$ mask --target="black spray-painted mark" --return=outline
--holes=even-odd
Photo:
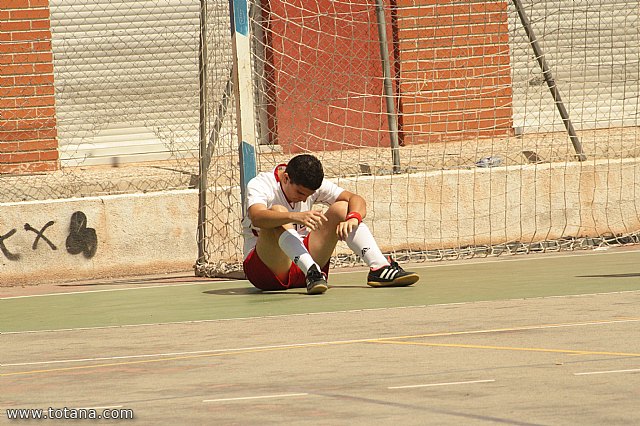
[[[54,221],[49,221],[44,225],[40,231],[32,227],[29,223],[25,223],[24,228],[27,231],[31,231],[37,234],[32,247],[33,250],[36,250],[40,239],[44,241],[49,245],[52,250],[57,250],[57,247],[44,235],[44,231],[55,223]]]
[[[16,261],[20,259],[20,255],[18,254],[11,253],[6,247],[4,243],[4,240],[9,238],[15,234],[16,233],[16,229],[12,229],[12,230],[5,234],[0,236],[0,250],[8,260],[12,261]]]
[[[95,229],[91,228],[87,228],[87,216],[81,211],[76,211],[71,215],[70,233],[66,240],[66,248],[69,253],[75,255],[81,253],[87,258],[92,258],[95,254],[97,250],[97,235]]]

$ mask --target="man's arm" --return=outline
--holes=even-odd
[[[292,212],[269,209],[263,204],[255,204],[249,207],[248,212],[249,217],[253,226],[262,229],[271,229],[291,223],[296,223],[304,225],[310,230],[314,230],[320,227],[322,223],[328,220],[324,214],[320,211],[313,210],[302,212]]]
[[[363,220],[367,214],[366,202],[363,197],[359,195],[346,190],[344,190],[338,197],[335,201],[347,201],[348,205],[348,213],[354,212],[359,213]]]
[[[350,232],[358,226],[361,220],[365,218],[367,212],[366,207],[366,202],[363,197],[349,191],[345,190],[338,197],[335,201],[346,201],[348,204],[348,209],[346,217],[346,220],[338,224],[336,232],[340,240],[345,240]]]

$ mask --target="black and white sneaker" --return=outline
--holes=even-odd
[[[328,287],[325,275],[320,271],[316,265],[313,265],[308,271],[306,277],[307,294],[313,295],[317,294],[321,294],[327,291]]]
[[[376,270],[370,270],[367,279],[367,285],[374,287],[402,287],[411,285],[419,280],[419,276],[415,273],[406,271],[395,261],[391,258],[389,258],[390,265],[382,267]]]

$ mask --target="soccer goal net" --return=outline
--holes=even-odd
[[[594,247],[638,242],[640,227],[640,9],[636,0],[253,0],[233,2],[235,23],[246,26],[247,44],[239,43],[229,30],[229,5],[209,0],[203,3],[202,84],[201,180],[198,275],[215,276],[239,269],[241,261],[242,170],[268,171],[297,153],[312,153],[322,160],[328,178],[368,199],[368,223],[383,250],[394,254],[401,260],[427,260]],[[358,262],[340,245],[335,256],[336,263]],[[240,158],[238,146],[246,141],[252,149],[248,158]]]

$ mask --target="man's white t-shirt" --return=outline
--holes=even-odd
[[[344,189],[325,178],[320,187],[305,201],[292,204],[288,201],[281,187],[277,174],[278,169],[285,165],[279,165],[273,171],[260,173],[255,177],[249,181],[246,192],[247,202],[246,206],[247,210],[253,205],[258,204],[262,204],[269,208],[275,205],[283,206],[291,212],[298,212],[309,211],[315,203],[323,204],[328,206],[334,203]],[[256,244],[259,229],[253,227],[247,214],[242,220],[244,244],[243,251],[245,260]],[[300,224],[293,224],[300,237],[304,238],[309,232],[305,226]]]

